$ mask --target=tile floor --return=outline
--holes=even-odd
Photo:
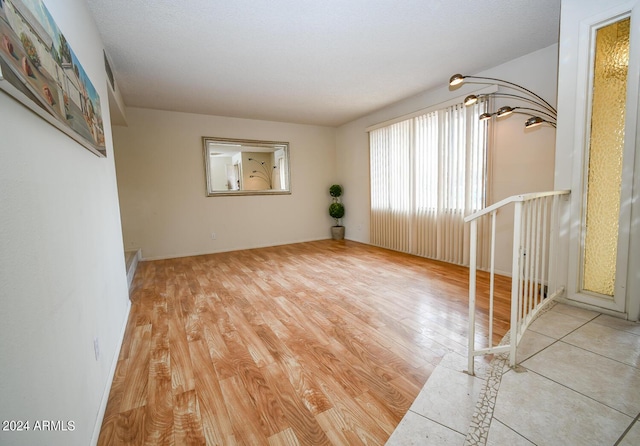
[[[476,358],[476,377],[466,375],[466,357],[454,352],[448,353],[434,371],[408,412],[387,442],[387,446],[428,445],[561,446],[623,446],[640,445],[640,325],[608,316],[558,303],[533,322],[519,346],[518,356],[521,372],[510,369],[503,358],[495,358],[489,365]]]

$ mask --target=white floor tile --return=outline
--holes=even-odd
[[[563,341],[568,343],[574,345],[635,367],[640,367],[640,336],[601,325],[591,322],[565,337]]]
[[[560,341],[546,349],[537,355],[522,363],[524,367],[593,399],[633,417],[640,413],[640,385],[640,369],[622,363],[582,349]],[[636,391],[628,391],[624,389],[633,389]]]
[[[527,330],[524,335],[518,346],[517,353],[517,362],[520,363],[524,361],[539,352],[553,343],[557,340],[530,330]]]
[[[460,371],[465,371],[467,368],[467,356],[461,354],[457,352],[450,352],[443,356],[442,360],[438,363],[438,367],[445,367],[453,370]]]
[[[466,435],[461,434],[421,416],[410,411],[409,410],[387,442],[385,446],[463,446]]]
[[[484,380],[444,367],[438,366],[434,371],[412,405],[410,410],[452,429],[466,436],[475,407],[476,402],[485,383]]]
[[[578,318],[557,312],[549,311],[539,317],[529,326],[529,330],[551,337],[555,339],[559,339],[565,336],[572,331],[586,323],[586,319]]]
[[[550,311],[558,312],[567,315],[580,319],[591,320],[600,315],[600,313],[570,305],[564,304],[556,304]]]
[[[604,325],[612,328],[640,335],[640,323],[632,322],[611,316],[607,315],[602,315],[593,321],[593,322],[600,325]]]
[[[443,367],[460,372],[466,372],[468,368],[468,356],[460,354],[456,352],[451,352],[444,356],[438,365],[438,367]],[[482,379],[485,379],[488,373],[490,365],[490,357],[475,357],[474,368],[475,376]]]
[[[640,422],[635,422],[633,426],[630,430],[625,436],[619,444],[619,446],[636,446],[640,445]]]
[[[535,445],[494,418],[492,421],[490,428],[487,442],[487,446],[535,446]]]
[[[538,446],[550,445],[577,446],[590,446],[613,445],[633,419],[580,394],[542,377],[533,372],[516,373],[511,370],[503,376],[494,412],[494,417]]]

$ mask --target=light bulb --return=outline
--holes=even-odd
[[[500,108],[499,108],[496,114],[499,117],[507,116],[514,112],[513,111],[515,109],[509,106],[504,106]]]
[[[465,106],[470,106],[474,104],[478,101],[478,97],[475,95],[470,95],[465,98],[464,103]]]
[[[461,84],[464,80],[464,76],[460,74],[455,74],[450,78],[449,83],[450,86],[455,86]]]
[[[525,128],[530,128],[538,126],[545,122],[542,118],[535,116],[534,116],[530,118],[525,122]]]

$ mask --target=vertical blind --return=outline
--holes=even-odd
[[[468,235],[463,220],[465,216],[483,208],[485,204],[487,173],[487,133],[486,124],[479,121],[479,115],[487,109],[486,104],[482,102],[470,107],[459,104],[370,131],[371,195],[371,240],[374,245],[458,264],[468,264],[468,252],[464,249]]]

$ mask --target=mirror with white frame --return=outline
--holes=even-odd
[[[204,158],[207,192],[207,196],[252,195],[263,195],[290,194],[289,143],[283,142],[207,137],[203,137]]]

